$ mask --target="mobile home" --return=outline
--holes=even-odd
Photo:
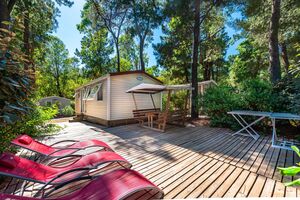
[[[134,103],[132,94],[126,93],[127,90],[142,83],[158,84],[162,84],[162,82],[149,74],[142,71],[130,71],[126,72],[110,73],[92,81],[80,87],[75,90],[75,111],[78,118],[107,126],[112,126],[134,122],[132,111],[136,109],[149,109],[154,107],[161,108],[162,101],[161,94],[157,94],[153,95],[154,105],[150,97],[146,95],[135,95],[135,100],[136,104]]]

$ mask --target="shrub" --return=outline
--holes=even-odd
[[[65,107],[60,111],[60,113],[61,115],[66,116],[73,116],[74,114],[74,110],[70,105]]]
[[[31,136],[36,136],[44,134],[58,131],[60,129],[58,126],[51,124],[47,124],[48,120],[52,119],[58,112],[58,108],[54,106],[52,107],[45,107],[35,106],[30,113],[28,113],[22,121],[19,121],[12,125],[7,125],[0,129],[0,152],[7,151],[11,151],[15,150],[13,149],[9,146],[10,141],[16,137],[17,135],[26,133],[27,134]]]
[[[241,98],[242,108],[247,110],[264,111],[272,111],[275,104],[276,106],[277,104],[277,96],[273,94],[272,87],[272,85],[268,82],[263,80],[257,79],[251,79],[243,82],[238,86],[239,95]]]
[[[240,128],[236,121],[232,116],[227,114],[228,111],[237,110],[244,110],[267,111],[272,111],[274,105],[277,105],[277,98],[272,91],[272,87],[269,83],[262,80],[257,79],[253,79],[242,82],[238,87],[234,87],[227,85],[222,85],[215,87],[209,88],[201,98],[201,105],[203,108],[204,113],[208,115],[211,119],[211,125],[219,127],[227,127],[232,129],[236,129]],[[250,118],[246,120],[251,120],[251,116]]]
[[[275,109],[277,111],[284,111],[291,112],[296,114],[300,114],[300,78],[298,77],[290,78],[292,77],[286,77],[280,81],[274,88],[274,92],[278,97],[280,103],[278,105]]]
[[[207,89],[204,95],[200,97],[200,104],[203,109],[203,112],[208,115],[211,119],[211,124],[212,126],[223,127],[228,127],[233,128],[237,125],[235,121],[231,116],[227,114],[227,112],[232,110],[241,108],[241,100],[233,87],[226,85],[219,85],[221,86],[213,87]]]

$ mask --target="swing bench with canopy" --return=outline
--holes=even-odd
[[[133,112],[134,119],[138,121],[141,126],[155,130],[164,132],[166,128],[166,123],[180,122],[183,126],[186,119],[188,107],[189,95],[189,91],[193,89],[190,84],[178,85],[161,85],[142,83],[126,91],[127,93],[131,93],[133,98],[134,103],[136,108]],[[171,93],[180,90],[187,90],[185,101],[185,105],[184,109],[171,111],[170,109]],[[134,94],[142,94],[149,95],[151,98],[153,106],[153,109],[138,109],[137,102]],[[167,98],[165,110],[161,112],[160,108],[157,108],[153,99],[153,95],[159,93],[167,93]],[[147,119],[147,125],[144,125],[144,123]],[[157,128],[153,126],[157,124]]]

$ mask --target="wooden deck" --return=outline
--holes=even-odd
[[[236,136],[231,136],[231,131],[226,129],[203,127],[191,128],[172,127],[168,129],[166,133],[157,132],[132,125],[109,128],[102,128],[98,125],[79,123],[72,123],[67,125],[67,128],[58,135],[47,137],[45,141],[51,143],[63,139],[76,139],[80,140],[97,139],[105,141],[111,145],[115,150],[127,159],[133,164],[133,168],[143,174],[163,190],[167,199],[174,198],[221,197],[300,197],[300,188],[294,187],[285,188],[282,182],[291,181],[292,177],[282,177],[275,167],[282,166],[290,166],[300,161],[298,157],[291,151],[276,149],[271,147],[271,141],[269,137],[261,137],[256,141],[248,137]],[[1,190],[7,193],[18,193],[18,189],[21,183],[13,179],[8,181]],[[32,195],[31,192],[35,185],[27,190],[26,195]],[[20,153],[30,156],[29,152],[24,150]]]

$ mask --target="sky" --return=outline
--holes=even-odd
[[[80,40],[84,36],[77,31],[76,25],[80,23],[81,19],[81,11],[86,0],[74,0],[73,6],[69,8],[64,6],[60,7],[61,15],[58,19],[59,26],[57,30],[54,34],[60,38],[64,43],[69,51],[70,56],[74,56],[76,48],[80,50],[81,46]],[[154,51],[151,44],[145,49],[145,53],[149,56],[149,61],[148,66],[152,66],[157,64],[156,59],[154,55]],[[236,48],[240,42],[239,40],[229,47],[227,51],[226,58],[230,55],[233,55],[237,53]],[[153,44],[160,43],[160,37],[162,34],[161,28],[154,30]],[[236,31],[234,29],[227,25],[226,28],[229,37],[232,37]]]

